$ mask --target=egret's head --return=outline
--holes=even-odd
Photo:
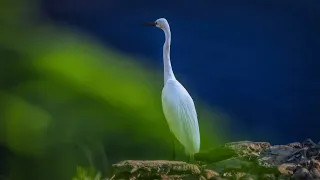
[[[155,26],[163,30],[166,29],[170,28],[169,27],[168,21],[164,18],[160,18],[156,20],[157,21],[147,23],[144,25],[151,26]]]
[[[160,18],[155,21],[156,27],[161,28],[159,29],[164,29],[168,28],[169,25],[167,20],[164,18]]]

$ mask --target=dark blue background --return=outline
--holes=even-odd
[[[198,97],[211,105],[228,114],[232,119],[230,129],[234,132],[231,137],[235,140],[246,138],[252,140],[265,140],[274,143],[283,143],[302,140],[308,137],[318,141],[320,125],[320,66],[319,59],[320,37],[320,0],[298,1],[270,0],[266,1],[210,0],[165,0],[159,1],[139,0],[43,0],[44,17],[50,18],[58,24],[71,25],[84,31],[95,37],[106,45],[132,56],[141,57],[141,61],[152,67],[162,69],[162,45],[164,41],[164,36],[160,29],[140,27],[141,23],[154,20],[164,16],[170,23],[172,34],[171,58],[174,72],[179,80],[188,90],[192,96]],[[241,137],[244,132],[252,133],[251,137]]]

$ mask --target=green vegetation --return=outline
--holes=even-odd
[[[71,179],[76,172],[76,166],[93,166],[101,171],[101,176],[105,176],[108,166],[112,163],[126,159],[166,159],[170,158],[172,138],[164,118],[161,105],[160,96],[163,81],[161,72],[146,68],[130,57],[117,53],[107,46],[103,45],[93,38],[70,27],[62,26],[46,20],[36,24],[34,19],[40,17],[37,1],[9,0],[3,0],[0,4],[0,138],[0,148],[5,148],[13,154],[7,155],[1,160],[10,169],[5,175],[12,179],[44,179],[48,180],[65,179]],[[220,122],[225,119],[206,108],[197,101],[202,141],[201,149],[211,147],[220,141],[223,136],[216,126],[220,127]],[[77,179],[84,179],[84,175],[92,176],[91,171],[85,173],[84,169],[78,168]],[[95,176],[91,179],[99,178]]]
[[[76,176],[71,180],[99,180],[103,179],[101,177],[101,173],[97,172],[96,171],[95,169],[91,168],[86,169],[86,168],[81,167],[77,167]]]

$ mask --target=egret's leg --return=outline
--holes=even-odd
[[[175,160],[176,157],[176,153],[175,153],[175,137],[173,136],[173,141],[172,141],[172,160]],[[173,135],[173,134],[172,134]]]
[[[188,159],[187,162],[190,163],[196,163],[196,160],[194,158],[194,154],[187,154]]]
[[[176,156],[175,149],[175,141],[173,140],[172,154],[172,160],[175,160]]]

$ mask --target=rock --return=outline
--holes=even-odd
[[[233,178],[238,180],[242,178],[247,174],[243,172],[237,172],[235,173],[234,174]]]
[[[242,172],[224,172],[226,173],[222,173],[222,177],[223,177],[227,179],[238,180],[242,180],[246,175],[246,173]]]
[[[298,148],[299,149],[303,147],[301,143],[299,142],[292,142],[294,143],[290,143],[286,145],[289,146],[293,148]]]
[[[278,176],[278,180],[291,180],[291,177],[290,176],[283,174],[281,174]]]
[[[306,154],[307,148],[300,148],[302,149],[297,149],[297,151],[293,153],[289,156],[287,158],[286,163],[295,163],[297,164],[306,163],[308,159]]]
[[[273,174],[263,174],[265,175],[261,175],[263,176],[259,179],[264,180],[276,180],[277,179],[275,175]]]
[[[320,170],[320,161],[316,160],[311,160],[310,163],[310,168],[314,168]]]
[[[320,154],[320,147],[319,147],[313,146],[315,147],[308,148],[306,151],[306,157],[310,159],[313,158],[318,157]]]
[[[219,173],[222,173],[228,171],[239,172],[250,169],[252,167],[252,163],[247,161],[245,161],[238,157],[234,158],[232,158],[222,161],[205,166],[206,169],[210,169],[215,171]]]
[[[212,179],[220,176],[219,175],[217,172],[210,170],[206,169],[204,170],[203,170],[202,174],[205,179]]]
[[[288,179],[303,180],[320,179],[320,144],[314,144],[310,138],[301,143],[296,142],[285,145],[276,145],[272,146],[267,142],[258,142],[244,141],[228,143],[219,147],[215,148],[195,154],[195,159],[200,162],[196,165],[178,161],[166,161],[162,160],[156,161],[123,161],[113,165],[114,173],[113,180],[120,179],[169,179],[190,180],[194,179],[207,180],[227,180],[231,179],[242,180],[290,180]]]
[[[308,166],[310,174],[313,179],[320,179],[320,161],[313,159],[310,161],[309,168]]]
[[[233,149],[226,147],[219,147],[206,151],[200,152],[195,154],[194,159],[195,157],[195,160],[204,162],[208,163],[212,163],[220,161],[227,159],[228,159],[237,155],[235,151]]]
[[[295,171],[298,166],[299,165],[290,163],[286,164],[282,164],[278,166],[278,169],[280,173],[286,175],[290,175],[294,174]]]
[[[113,165],[114,175],[113,179],[122,179],[120,178],[129,179],[137,179],[135,178],[144,179],[169,179],[167,180],[174,179],[182,179],[186,178],[191,179],[197,180],[195,179],[201,179],[201,172],[198,166],[192,164],[188,164],[184,162],[176,161],[167,161],[163,160],[153,161],[139,161],[129,160],[127,161],[123,161]]]
[[[221,177],[215,177],[211,179],[209,180],[228,180],[228,179]]]
[[[313,179],[318,179],[316,180],[320,179],[320,170],[318,169],[313,168],[309,170],[310,174]]]
[[[305,168],[301,168],[299,169],[292,175],[292,179],[295,180],[313,180],[313,179],[309,171]]]
[[[215,177],[211,179],[209,180],[228,180],[228,179],[220,177]]]
[[[299,150],[286,145],[274,145],[276,146],[272,146],[264,151],[259,158],[261,164],[265,164],[265,166],[276,166],[286,162],[289,158],[293,154]]]
[[[228,178],[229,179],[234,177],[232,176],[234,176],[232,172],[224,172],[226,173],[222,173],[222,177]]]
[[[316,144],[314,147],[314,148],[318,148],[319,149],[320,148],[320,144]]]
[[[312,147],[316,145],[309,137],[307,140],[306,138],[306,140],[302,142],[302,146],[304,147],[308,147],[308,148]]]
[[[260,153],[271,146],[270,143],[266,142],[260,142],[244,141],[241,141],[237,142],[233,142],[225,144],[225,147],[229,147],[229,148],[234,150],[237,154],[239,156],[251,157],[255,157],[259,156]]]
[[[258,179],[258,176],[257,175],[247,174],[246,175],[239,179],[242,180],[254,180]]]

